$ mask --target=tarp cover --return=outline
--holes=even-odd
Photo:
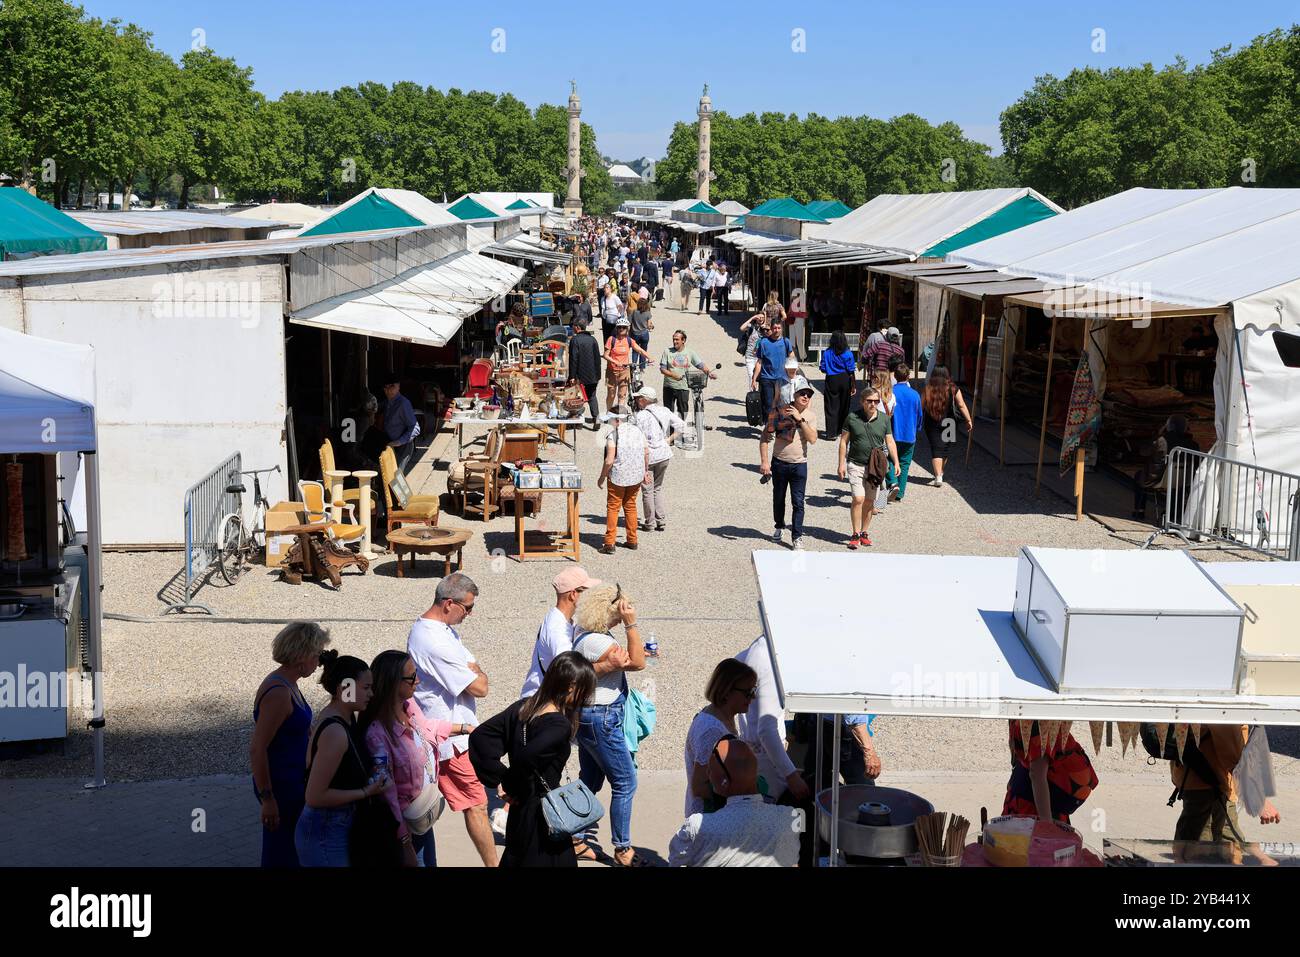
[[[45,453],[95,451],[94,408],[94,361],[92,347],[48,340],[0,328],[0,454],[28,452]]]
[[[95,230],[78,222],[68,215],[19,188],[0,188],[0,260],[11,256],[29,254],[67,254],[107,249],[107,239]]]
[[[427,225],[376,193],[370,193],[361,197],[352,204],[342,207],[330,216],[298,234],[304,237]]]

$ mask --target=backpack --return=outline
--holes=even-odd
[[[1144,723],[1139,724],[1139,733],[1142,744],[1149,756],[1157,760],[1176,760],[1186,768],[1191,770],[1203,781],[1211,785],[1220,804],[1226,806],[1226,796],[1218,786],[1217,778],[1204,754],[1189,734],[1181,757],[1177,752],[1177,743],[1173,724],[1166,726],[1165,748],[1161,751],[1155,723]],[[1176,785],[1167,802],[1170,807],[1183,795],[1184,788],[1182,784]],[[1245,842],[1228,820],[1229,826],[1240,841]]]

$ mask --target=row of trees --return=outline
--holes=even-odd
[[[273,101],[254,89],[252,70],[202,47],[186,52],[179,63],[153,46],[149,34],[134,26],[91,18],[64,0],[4,0],[0,14],[0,171],[35,187],[44,198],[62,204],[80,204],[87,191],[137,191],[152,200],[173,197],[186,206],[194,186],[214,184],[242,199],[337,203],[370,186],[399,187],[451,198],[472,190],[566,191],[567,115],[563,106],[543,105],[532,111],[514,96],[452,90],[445,93],[413,83],[365,84],[329,92],[290,92]],[[616,206],[612,183],[601,161],[592,129],[583,124],[583,204],[599,212]]]
[[[1238,51],[1218,50],[1208,65],[1189,69],[1184,60],[1156,71],[1152,66],[1108,70],[1080,69],[1063,78],[1046,75],[1001,115],[1001,133],[1011,174],[1020,183],[1034,187],[1067,207],[1086,203],[1132,187],[1201,188],[1233,185],[1300,186],[1300,25],[1263,35]]]

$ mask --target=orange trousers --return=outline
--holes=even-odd
[[[604,546],[613,546],[615,542],[619,512],[623,510],[626,530],[626,540],[628,544],[637,544],[637,499],[641,489],[640,485],[626,486],[618,486],[609,481],[607,485],[607,509],[606,528]]]

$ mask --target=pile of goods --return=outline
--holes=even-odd
[[[1064,823],[1025,816],[1002,816],[989,821],[982,829],[982,848],[987,862],[998,867],[1072,867],[1081,864],[1083,841],[1078,831]]]
[[[957,867],[961,865],[965,844],[970,822],[962,816],[943,812],[918,815],[914,822],[923,865]]]

